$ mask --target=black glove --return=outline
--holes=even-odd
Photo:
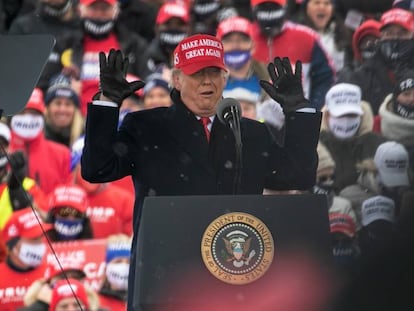
[[[21,151],[17,151],[9,155],[9,162],[11,170],[8,180],[8,185],[9,189],[13,189],[20,188],[20,186],[24,178],[26,177],[27,173],[27,162],[25,154]]]
[[[270,97],[276,101],[282,106],[284,113],[288,113],[309,106],[309,100],[305,99],[302,84],[302,63],[299,61],[296,62],[295,73],[293,74],[289,58],[286,57],[282,59],[276,56],[273,63],[269,63],[268,67],[267,67],[272,83],[264,80],[260,80],[260,85]]]
[[[23,189],[22,183],[27,174],[27,162],[25,154],[21,151],[17,151],[9,155],[9,162],[11,170],[8,179],[9,194],[12,207],[14,211],[22,209],[30,206],[32,202],[32,198],[30,194]]]
[[[123,58],[122,53],[120,50],[111,49],[107,59],[105,53],[101,52],[99,53],[100,69],[100,90],[104,96],[121,106],[123,100],[144,86],[146,84],[141,81],[128,82],[126,79],[126,75],[129,63],[128,58]]]

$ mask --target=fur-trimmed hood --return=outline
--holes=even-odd
[[[407,146],[411,146],[414,145],[414,120],[404,118],[394,112],[392,107],[393,103],[393,95],[389,94],[385,99],[381,105],[379,109],[379,114],[381,117],[381,131],[386,138],[397,141]]]

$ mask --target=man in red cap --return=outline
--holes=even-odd
[[[48,235],[52,241],[65,241],[83,239],[91,239],[94,237],[91,223],[89,217],[87,217],[86,212],[89,203],[88,201],[87,194],[84,189],[76,185],[70,184],[58,185],[49,195],[48,209],[48,221],[53,223],[54,227]]]
[[[226,83],[225,92],[239,89],[251,91],[254,94],[260,94],[255,101],[257,103],[263,100],[266,94],[260,87],[259,80],[268,80],[269,78],[265,65],[252,58],[252,55],[255,49],[255,45],[252,36],[252,25],[250,21],[244,17],[235,16],[226,19],[220,22],[217,29],[217,38],[222,41],[224,53],[224,61],[228,70],[228,78]]]
[[[253,56],[255,59],[263,63],[267,63],[271,61],[276,57],[288,57],[293,68],[296,61],[301,61],[303,65],[303,82],[305,94],[309,99],[312,107],[319,109],[323,106],[325,94],[332,85],[334,78],[334,72],[331,62],[319,41],[318,35],[307,27],[293,23],[287,20],[286,0],[251,0],[251,5],[254,18],[253,29],[253,39],[256,47]]]
[[[75,279],[65,279],[57,282],[54,287],[52,293],[52,297],[50,305],[49,311],[55,311],[78,310],[83,310],[87,311],[90,310],[88,298],[86,290],[84,285],[79,281]]]
[[[92,104],[88,106],[85,142],[81,161],[82,177],[91,182],[100,182],[117,179],[129,175],[133,178],[136,191],[134,214],[134,239],[137,235],[141,210],[144,198],[148,196],[183,195],[261,194],[264,188],[280,190],[293,189],[309,189],[315,182],[317,160],[316,149],[319,133],[321,113],[305,113],[296,111],[309,105],[303,94],[301,78],[301,62],[296,63],[296,72],[292,72],[289,59],[277,59],[268,66],[272,82],[261,80],[261,85],[272,98],[281,104],[287,117],[284,147],[279,146],[265,123],[242,118],[240,122],[243,165],[242,171],[238,171],[237,167],[229,164],[237,162],[235,154],[235,135],[227,124],[222,123],[216,113],[221,101],[227,73],[223,57],[224,52],[222,42],[213,36],[198,34],[186,38],[178,44],[173,54],[174,64],[172,75],[172,106],[140,111],[126,116],[118,132],[117,127],[119,106],[124,98],[144,85],[142,81],[128,82],[124,74],[127,65],[121,52],[112,50],[107,58],[104,53],[100,53],[101,69],[101,92],[96,95]],[[129,293],[134,293],[135,264],[131,264]],[[135,263],[136,249],[134,240],[132,250],[131,263]],[[128,310],[133,310],[133,296],[128,299]]]
[[[0,297],[1,311],[14,311],[19,307],[23,306],[23,297],[29,285],[35,280],[42,277],[46,268],[45,257],[47,250],[47,245],[44,237],[44,233],[53,227],[49,224],[45,224],[39,215],[34,213],[31,208],[26,208],[15,212],[1,231],[2,237],[6,244],[9,251],[5,262],[0,263],[0,292],[3,293]]]
[[[44,116],[45,108],[43,94],[39,88],[35,88],[25,107],[22,111],[11,118],[11,139],[9,149],[13,152],[18,150],[23,152],[26,156],[28,169],[27,176],[34,180],[43,192],[47,195],[56,185],[67,181],[70,175],[70,152],[69,148],[61,144],[46,139],[44,132]]]
[[[143,55],[146,45],[146,41],[137,34],[130,31],[123,25],[117,22],[119,13],[119,5],[117,0],[80,0],[78,7],[82,25],[82,31],[74,33],[68,36],[64,42],[62,42],[58,48],[56,62],[48,66],[44,70],[44,75],[50,77],[54,76],[62,71],[76,81],[80,89],[80,110],[85,117],[86,111],[86,106],[91,97],[97,92],[99,85],[99,51],[103,51],[108,52],[111,48],[122,49],[123,53],[129,58],[130,65],[129,72],[138,76],[145,77],[147,73],[143,71],[145,67],[142,62],[142,58],[138,56]]]
[[[395,72],[403,68],[413,68],[414,64],[413,58],[414,52],[414,15],[409,11],[397,8],[386,11],[381,17],[380,24],[380,36],[375,55],[369,61],[365,62],[348,77],[339,82],[349,82],[357,85],[361,88],[363,100],[369,102],[375,116],[377,116],[379,108],[387,96],[392,93],[395,85]],[[377,119],[376,124],[379,124]]]
[[[148,46],[143,57],[144,62],[147,67],[149,73],[157,72],[166,77],[170,77],[170,70],[173,66],[172,54],[175,48],[180,41],[187,37],[190,32],[190,17],[188,7],[182,3],[173,1],[171,2],[167,2],[160,7],[155,22],[155,36]]]

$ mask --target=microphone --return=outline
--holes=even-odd
[[[233,98],[223,98],[217,107],[217,116],[222,123],[226,125],[231,127],[233,130],[237,117],[239,121],[241,117],[241,107],[239,102]]]
[[[222,123],[230,127],[234,135],[235,139],[236,158],[235,161],[235,173],[233,185],[233,194],[238,194],[240,190],[241,182],[242,158],[242,147],[240,126],[241,110],[241,105],[236,99],[232,98],[225,98],[218,104],[216,112],[217,116]]]

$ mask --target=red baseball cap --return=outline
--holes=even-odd
[[[258,5],[262,3],[269,2],[275,3],[281,5],[281,6],[285,6],[286,4],[286,0],[251,0],[251,7],[257,6]]]
[[[160,8],[157,15],[156,22],[157,25],[162,24],[166,22],[170,19],[175,17],[180,19],[187,23],[189,22],[190,18],[188,9],[184,4],[171,2],[166,2],[168,3],[163,4]]]
[[[30,207],[20,210],[15,211],[10,218],[6,223],[2,231],[3,238],[5,242],[7,242],[14,238],[26,238],[33,239],[41,237],[43,234],[43,229],[45,232],[53,228],[53,225],[51,224],[44,223],[39,215],[34,212]]]
[[[354,219],[349,215],[337,212],[329,214],[330,230],[331,233],[337,233],[335,232],[343,233],[351,238],[355,236],[356,232],[356,225]]]
[[[195,34],[184,39],[179,43],[174,51],[174,67],[182,70],[185,74],[190,75],[194,74],[196,72],[208,67],[217,67],[227,71],[223,57],[223,46],[220,40],[213,36],[205,34]]]
[[[243,33],[249,37],[252,37],[252,26],[249,20],[243,17],[235,16],[233,16],[225,19],[219,23],[217,30],[216,35],[218,39],[222,40],[223,37],[230,33],[235,32]]]
[[[388,25],[395,24],[399,25],[409,31],[414,32],[414,14],[409,11],[403,9],[395,8],[387,11],[382,15],[380,20],[382,25],[381,29]]]
[[[80,4],[82,4],[88,6],[94,3],[99,1],[106,2],[111,5],[112,5],[116,4],[118,0],[80,0]]]
[[[85,213],[88,205],[87,194],[84,189],[76,185],[60,185],[55,188],[49,196],[49,200],[48,204],[49,210],[53,210],[59,207],[67,207],[65,206],[71,207],[77,210],[82,213]]]
[[[44,98],[42,90],[39,88],[35,88],[32,93],[25,107],[25,109],[33,109],[38,111],[43,114],[45,110]]]

